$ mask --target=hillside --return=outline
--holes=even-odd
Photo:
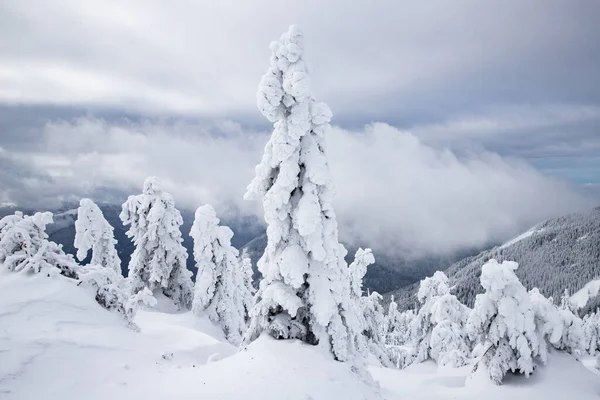
[[[583,288],[590,280],[600,277],[600,206],[586,213],[576,213],[549,219],[533,227],[527,231],[502,245],[483,252],[475,256],[465,258],[449,267],[446,272],[454,287],[454,292],[463,303],[472,306],[476,294],[481,292],[479,281],[481,266],[492,257],[498,260],[512,260],[519,263],[517,274],[521,281],[527,288],[538,287],[545,296],[550,296],[559,300],[566,288],[571,294]],[[413,308],[418,283],[387,294],[393,295],[401,308]]]
[[[436,271],[441,266],[450,266],[454,262],[473,252],[473,250],[444,256],[432,256],[409,260],[382,252],[374,251],[375,263],[368,268],[364,280],[364,287],[365,291],[376,291],[380,293],[386,293],[411,284],[420,280]],[[256,285],[260,279],[260,274],[257,269],[257,263],[266,248],[267,242],[267,238],[266,234],[262,234],[245,244],[240,250],[244,252],[251,258],[254,272],[253,277]],[[348,264],[352,262],[357,248],[356,246],[346,245],[348,252],[346,259]]]

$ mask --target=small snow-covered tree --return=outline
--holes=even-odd
[[[563,323],[557,308],[552,301],[541,294],[537,288],[533,288],[529,293],[530,298],[534,315],[535,331],[538,339],[539,347],[539,356],[543,363],[547,362],[548,348],[548,343],[557,346],[561,341],[563,333]]]
[[[393,295],[391,299],[386,317],[386,327],[387,331],[386,342],[389,345],[397,346],[406,344],[410,338],[410,327],[416,316],[414,310],[408,310],[401,312],[398,310],[398,306],[394,299]]]
[[[208,204],[198,208],[195,213],[195,219],[190,234],[194,241],[194,255],[198,272],[196,279],[195,292],[192,310],[199,315],[206,314],[212,322],[220,324],[228,340],[238,346],[246,329],[246,309],[249,296],[249,284],[246,280],[248,276],[247,271],[242,270],[238,258],[238,251],[230,243],[233,233],[228,227],[220,226],[214,208]]]
[[[591,313],[584,316],[583,322],[583,326],[585,337],[585,348],[590,355],[595,355],[600,348],[600,314],[597,309],[596,312]]]
[[[244,297],[243,299],[245,319],[247,323],[249,321],[250,311],[254,304],[254,295],[256,290],[253,285],[253,277],[252,262],[250,258],[246,253],[245,248],[240,256],[239,261],[240,267],[242,271],[244,283],[246,287],[243,293]]]
[[[494,258],[483,265],[480,280],[485,292],[477,295],[473,309],[469,316],[467,324],[467,331],[471,339],[484,344],[486,350],[474,369],[485,368],[486,373],[494,383],[500,384],[508,371],[518,371],[528,376],[534,369],[534,358],[540,354],[540,339],[536,331],[535,314],[531,300],[527,291],[519,281],[514,271],[518,268],[518,263],[510,261],[505,261],[500,264]]]
[[[411,344],[414,349],[414,362],[419,363],[431,358],[440,365],[450,365],[456,367],[464,365],[467,361],[470,350],[464,327],[468,314],[468,308],[459,302],[455,295],[451,294],[447,276],[442,271],[436,271],[432,277],[425,278],[421,283],[417,295],[421,307],[410,325],[410,332]]]
[[[585,351],[586,345],[586,338],[582,319],[576,315],[576,307],[570,299],[568,290],[565,290],[558,312],[563,325],[563,331],[560,342],[553,345],[557,348],[566,351],[577,359],[582,356]]]
[[[122,315],[132,329],[138,330],[137,326],[133,321],[140,305],[153,306],[156,304],[156,300],[153,296],[151,291],[147,288],[132,294],[130,286],[130,281],[126,279],[118,272],[110,268],[95,264],[89,264],[80,268],[79,273],[80,285],[90,289],[96,300],[99,304],[108,310],[116,312]]]
[[[252,312],[250,326],[245,340],[246,344],[254,340],[264,331],[276,338],[296,338],[308,343],[330,345],[335,358],[342,361],[354,359],[355,338],[362,333],[355,331],[353,309],[351,302],[347,264],[343,261],[347,251],[338,241],[337,223],[332,203],[333,196],[332,181],[325,152],[324,137],[330,128],[329,124],[332,114],[328,106],[315,101],[311,94],[309,74],[304,59],[304,38],[299,29],[292,25],[279,41],[271,43],[272,54],[268,71],[261,80],[257,97],[258,106],[264,116],[274,124],[274,131],[265,148],[262,160],[256,168],[256,176],[248,187],[245,199],[263,199],[268,242],[264,253],[257,265],[263,276]]]
[[[1,233],[0,246],[0,263],[9,270],[17,272],[42,273],[47,273],[51,275],[58,273],[71,278],[77,278],[77,265],[71,255],[65,254],[60,245],[48,240],[48,236],[45,231],[46,225],[53,222],[53,214],[49,212],[37,213],[31,216],[24,216],[20,211],[13,215],[7,216],[0,220]]]
[[[114,237],[114,229],[104,217],[102,212],[98,206],[90,199],[84,198],[80,202],[77,219],[75,223],[75,235],[74,246],[77,250],[77,257],[81,262],[87,257],[87,253],[91,248],[92,254],[90,264],[100,265],[113,270],[121,275],[121,261],[118,256],[115,246],[117,242]]]
[[[349,267],[352,299],[357,302],[358,313],[362,316],[361,320],[363,337],[365,341],[364,347],[368,349],[384,366],[389,367],[393,365],[387,353],[387,349],[385,345],[386,329],[386,322],[383,308],[381,304],[382,297],[378,292],[373,292],[367,296],[362,295],[363,290],[362,288],[364,276],[367,271],[367,267],[375,262],[371,249],[365,249],[359,248],[355,254],[354,260]]]
[[[183,241],[180,228],[183,222],[180,212],[176,208],[172,196],[163,190],[158,179],[150,176],[144,183],[143,194],[129,197],[123,205],[120,217],[124,225],[129,225],[128,236],[133,239],[135,246],[129,265],[129,276],[133,293],[137,293],[147,287],[153,292],[160,290],[178,306],[182,308],[190,308],[193,296],[193,287],[191,279],[191,272],[186,269],[187,251],[182,245]]]

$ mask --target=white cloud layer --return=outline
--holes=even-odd
[[[337,189],[335,204],[341,225],[340,232],[343,239],[378,249],[394,250],[404,255],[418,256],[430,252],[444,253],[505,239],[547,217],[593,205],[568,185],[547,177],[518,159],[504,158],[489,152],[465,153],[458,155],[450,149],[428,145],[412,134],[377,122],[355,133],[335,127],[328,137],[328,154]],[[182,122],[158,123],[154,122],[117,124],[94,118],[80,118],[75,120],[48,123],[36,148],[24,152],[0,153],[0,163],[12,181],[0,190],[0,202],[22,202],[33,199],[45,203],[88,195],[101,196],[105,189],[131,194],[139,192],[144,179],[151,174],[161,177],[165,188],[173,193],[178,207],[192,209],[204,203],[212,203],[221,215],[237,208],[245,213],[261,215],[260,205],[242,200],[245,188],[252,178],[254,166],[260,159],[267,137],[265,133],[251,132],[234,123],[225,121],[208,125]]]

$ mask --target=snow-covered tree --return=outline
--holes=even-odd
[[[236,345],[240,344],[246,328],[246,308],[251,294],[249,293],[248,272],[242,269],[238,259],[238,250],[231,245],[231,240],[233,233],[228,227],[220,226],[214,208],[210,205],[205,205],[198,208],[195,213],[195,219],[190,234],[194,241],[194,255],[198,272],[196,279],[195,291],[192,311],[199,315],[207,315],[212,322],[220,324],[228,340]]]
[[[129,197],[123,205],[120,217],[124,225],[129,225],[128,236],[133,239],[135,246],[129,265],[129,276],[133,293],[137,293],[147,287],[154,292],[160,290],[178,306],[182,308],[190,308],[193,296],[193,287],[191,279],[191,272],[186,269],[187,252],[183,246],[180,228],[183,222],[180,212],[176,208],[172,196],[163,190],[158,179],[154,176],[145,180],[142,194]]]
[[[500,384],[508,371],[518,371],[528,376],[534,369],[534,358],[540,354],[540,339],[536,330],[535,312],[530,296],[515,274],[518,264],[511,261],[504,261],[501,265],[493,258],[483,265],[480,280],[485,292],[477,295],[473,309],[469,316],[467,324],[467,331],[471,339],[483,344],[486,349],[475,369],[486,368],[486,373],[493,382]]]
[[[410,338],[410,327],[416,316],[414,310],[408,310],[401,312],[398,309],[398,305],[395,301],[394,297],[392,295],[391,299],[386,317],[386,331],[387,329],[386,343],[389,345],[397,346],[406,344]]]
[[[253,277],[252,262],[250,258],[246,253],[245,248],[240,256],[239,261],[240,267],[243,273],[245,288],[243,292],[244,297],[243,302],[245,310],[244,309],[245,318],[246,322],[250,322],[249,321],[250,312],[254,304],[254,295],[256,290],[253,285]]]
[[[65,254],[60,245],[48,240],[48,236],[45,231],[46,225],[53,222],[53,214],[49,212],[37,213],[31,216],[24,216],[20,211],[13,215],[7,216],[0,220],[1,233],[0,246],[0,263],[9,270],[17,272],[44,273],[51,275],[58,273],[71,278],[77,277],[77,265],[71,255]]]
[[[0,219],[0,242],[7,233],[8,233],[13,226],[23,219],[23,214],[21,211],[17,211],[12,215],[8,215]]]
[[[266,118],[274,124],[274,131],[265,149],[261,163],[256,168],[256,176],[248,187],[245,199],[262,199],[267,227],[268,244],[257,265],[263,276],[251,315],[250,326],[245,342],[249,343],[265,331],[277,338],[296,338],[312,344],[330,344],[335,358],[339,360],[353,359],[355,337],[362,332],[356,332],[353,321],[347,265],[344,260],[346,251],[338,241],[337,221],[332,204],[332,181],[325,152],[324,137],[330,128],[329,124],[332,114],[328,106],[315,101],[311,94],[309,74],[303,58],[304,38],[299,29],[292,26],[279,40],[271,44],[272,55],[269,69],[261,81],[257,98],[258,107]]]
[[[597,351],[600,350],[600,314],[597,309],[596,312],[591,313],[584,316],[583,323],[583,327],[586,341],[585,342],[585,348],[590,355],[596,355]]]
[[[561,341],[563,333],[563,323],[557,308],[553,303],[552,299],[548,299],[540,293],[539,289],[533,288],[529,293],[531,303],[534,314],[535,331],[538,339],[539,347],[539,356],[543,363],[547,362],[548,348],[548,343],[557,346]]]
[[[89,264],[80,268],[79,275],[80,285],[90,290],[99,304],[108,310],[116,312],[122,315],[132,329],[138,330],[137,326],[133,321],[138,309],[141,305],[152,306],[156,305],[156,300],[149,289],[145,288],[133,294],[130,287],[130,281],[126,279],[118,272],[110,268],[95,264]]]
[[[561,339],[559,343],[554,343],[555,347],[561,350],[564,350],[578,359],[585,351],[586,345],[586,338],[582,320],[576,313],[576,307],[570,299],[568,290],[565,290],[558,312],[563,325],[563,329]]]
[[[442,271],[436,271],[432,277],[425,278],[421,283],[417,295],[421,307],[410,326],[410,333],[411,345],[414,349],[414,362],[419,363],[431,358],[440,365],[463,366],[467,361],[470,350],[464,327],[468,314],[468,308],[459,302],[455,295],[451,294],[447,276]]]
[[[386,333],[386,320],[383,308],[381,304],[382,297],[378,292],[373,292],[367,296],[363,296],[363,290],[362,288],[364,276],[367,271],[367,267],[375,262],[371,249],[365,249],[359,248],[355,254],[354,260],[349,267],[349,271],[351,290],[351,297],[357,304],[358,314],[362,316],[361,320],[363,337],[365,343],[356,347],[364,347],[380,361],[385,366],[389,367],[393,365],[387,353],[387,349],[385,345]]]
[[[80,201],[77,219],[75,223],[76,234],[75,235],[74,246],[77,250],[77,257],[81,262],[86,258],[89,250],[93,250],[90,264],[100,265],[113,270],[121,275],[121,261],[118,256],[115,246],[117,242],[114,237],[114,229],[104,217],[102,212],[98,206],[90,199],[85,198]]]
[[[381,303],[382,297],[378,292],[373,292],[368,296],[363,296],[361,300],[365,324],[365,330],[363,330],[363,334],[366,338],[369,351],[380,361],[383,366],[390,367],[394,365],[389,356],[385,342],[386,338],[386,324],[384,310]]]

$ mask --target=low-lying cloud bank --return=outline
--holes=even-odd
[[[355,132],[334,128],[327,139],[328,151],[337,189],[336,206],[343,240],[404,256],[420,256],[433,253],[441,254],[504,240],[544,218],[595,205],[572,186],[545,176],[524,162],[485,151],[459,153],[447,148],[426,144],[412,134],[382,123],[375,123]],[[233,122],[198,124],[179,122],[116,123],[90,117],[73,120],[53,122],[45,125],[37,143],[26,151],[14,152],[0,151],[0,202],[14,202],[24,206],[51,207],[63,201],[92,195],[97,201],[112,201],[140,191],[143,180],[150,175],[162,177],[164,187],[172,192],[179,208],[193,209],[202,204],[211,203],[224,216],[233,212],[262,215],[261,204],[243,201],[245,186],[250,182],[268,136],[266,132],[250,132]]]

